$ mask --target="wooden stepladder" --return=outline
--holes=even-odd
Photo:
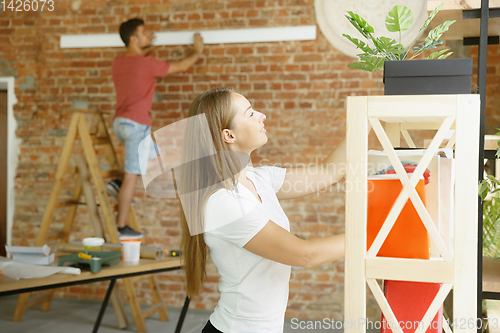
[[[57,168],[54,182],[47,206],[42,219],[39,232],[36,239],[35,246],[42,246],[48,240],[57,240],[67,244],[82,193],[85,198],[95,235],[106,237],[107,242],[119,243],[118,233],[114,220],[114,216],[105,187],[104,177],[115,177],[123,174],[101,112],[82,110],[76,110],[73,114]],[[146,332],[145,319],[158,311],[161,321],[169,321],[168,314],[161,297],[155,277],[151,274],[133,278],[124,278],[123,282],[138,332]],[[25,309],[41,303],[43,312],[49,310],[53,293],[53,289],[49,293],[29,302],[29,293],[20,294],[13,321],[21,321]],[[143,312],[137,298],[134,283],[142,279],[148,279],[153,298],[156,303]],[[79,174],[70,200],[60,201],[59,197],[66,174]],[[54,233],[49,235],[49,229],[57,207],[68,207],[64,224],[63,230]],[[115,289],[111,295],[119,328],[123,328],[128,325],[123,306]],[[99,164],[95,146],[103,145],[112,170],[103,171],[99,169]],[[77,139],[81,140],[84,155],[74,155],[77,166],[68,168],[74,144]],[[132,205],[128,215],[128,223],[134,230],[140,230],[138,220]],[[91,185],[89,180],[92,179],[99,204],[103,221],[100,221]],[[92,114],[92,122],[89,129],[85,118],[86,114]],[[101,224],[105,231],[101,229]]]
[[[355,323],[345,327],[345,333],[365,333],[367,329],[366,319],[366,284],[369,287],[388,323],[392,323],[392,333],[403,333],[403,327],[379,285],[378,280],[410,281],[441,284],[440,288],[424,314],[415,333],[425,333],[449,292],[453,289],[453,318],[471,323],[464,326],[455,325],[453,332],[477,332],[477,292],[477,215],[478,193],[479,99],[478,95],[385,96],[352,96],[347,98],[347,170],[346,181],[354,189],[346,193],[346,245],[345,268],[345,323]],[[415,187],[444,139],[446,134],[454,125],[455,133],[448,144],[455,147],[455,161],[453,214],[450,222],[453,227],[453,240],[448,245],[443,239]],[[371,246],[367,247],[367,205],[368,124],[369,122],[403,186],[398,196]],[[409,200],[413,204],[431,240],[437,248],[439,255],[429,260],[386,257],[377,257],[379,251],[405,205]],[[406,130],[437,130],[427,150],[411,175],[407,174],[394,148],[399,146],[401,132],[409,147],[416,147]],[[446,333],[453,331],[443,318],[443,326]],[[385,122],[385,129],[380,122]]]

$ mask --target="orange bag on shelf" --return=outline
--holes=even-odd
[[[415,259],[429,259],[430,252],[428,232],[409,198],[377,255],[383,257],[410,258]],[[368,182],[368,199],[367,222],[367,248],[369,249],[382,226],[402,189],[402,185],[399,179],[386,175],[381,176],[369,177]],[[416,187],[417,193],[425,204],[424,180],[423,179],[418,182]]]

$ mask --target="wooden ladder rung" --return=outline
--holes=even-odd
[[[57,231],[52,231],[51,233],[47,235],[47,240],[53,241],[62,238],[65,234],[66,233],[62,230],[55,230]]]
[[[154,304],[150,306],[150,307],[143,311],[142,312],[143,317],[146,318],[156,313],[161,310],[164,306],[162,303],[157,303],[159,304]]]
[[[115,176],[115,175],[119,176],[123,175],[123,171],[121,170],[116,169],[114,170],[100,170],[102,176],[104,177],[108,177]],[[68,167],[66,173],[67,174],[77,174],[78,172],[78,168],[76,167]]]
[[[103,137],[99,137],[91,136],[93,144],[96,145],[103,145],[110,144],[110,140],[107,138]]]
[[[58,202],[56,207],[65,207],[75,205],[86,205],[86,203],[72,200],[63,200]]]
[[[103,113],[99,111],[89,110],[73,109],[74,110],[70,110],[70,111],[78,113],[85,113],[94,114],[98,114]]]
[[[124,171],[115,169],[116,170],[100,170],[101,175],[103,178],[110,177],[119,177],[123,176],[123,172]],[[66,173],[67,174],[76,174],[79,172],[78,171],[77,167],[68,167]]]
[[[123,171],[119,170],[101,170],[101,173],[102,177],[106,178],[107,177],[111,178],[114,177],[119,177],[123,176]]]

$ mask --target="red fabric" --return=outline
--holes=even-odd
[[[403,166],[406,172],[409,173],[413,173],[417,166],[417,165],[408,164],[404,164]],[[424,172],[423,177],[424,175],[425,184],[426,186],[429,182],[430,172],[427,168]],[[394,174],[396,173],[394,169],[393,168],[383,173],[386,174]]]
[[[404,333],[414,333],[418,327],[418,324],[422,319],[431,303],[440,289],[441,284],[435,283],[429,283],[402,281],[384,280],[386,298],[398,322],[397,324],[402,328]],[[442,332],[443,318],[443,306],[441,306],[425,333],[438,333]],[[393,333],[393,330],[389,329],[386,319],[382,314],[383,324],[381,328],[381,333]],[[390,324],[396,325],[395,322]]]
[[[151,56],[132,55],[134,56],[120,56],[115,59],[112,64],[112,75],[116,93],[116,98],[117,102],[115,116],[127,118],[142,124],[151,126],[151,115],[150,111],[155,90],[156,84],[156,77],[162,77],[166,75],[170,66],[168,62],[158,60]]]

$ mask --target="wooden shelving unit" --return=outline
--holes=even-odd
[[[452,288],[454,318],[476,318],[477,308],[477,276],[476,272],[477,264],[478,202],[477,198],[480,113],[480,96],[469,95],[384,96],[347,97],[347,157],[348,169],[346,181],[353,190],[346,193],[346,245],[345,268],[345,322],[359,323],[344,327],[346,333],[366,333],[366,326],[359,318],[366,318],[366,284],[370,288],[386,319],[393,323],[398,322],[377,281],[381,279],[424,282],[442,283],[440,290],[422,319],[424,323],[429,323]],[[416,185],[448,131],[455,124],[455,192],[453,250],[447,247],[415,189]],[[370,123],[403,185],[403,189],[371,247],[367,250],[367,203],[368,123]],[[428,232],[431,240],[439,248],[440,258],[431,260],[387,258],[375,257],[407,200],[411,200]],[[399,145],[400,132],[414,129],[431,129],[437,131],[431,143],[412,176],[408,177],[394,149]],[[459,331],[472,333],[476,329],[468,327]],[[415,333],[424,333],[428,328],[423,325]],[[403,333],[400,327],[393,327],[393,333]],[[380,121],[385,122],[385,131]]]

